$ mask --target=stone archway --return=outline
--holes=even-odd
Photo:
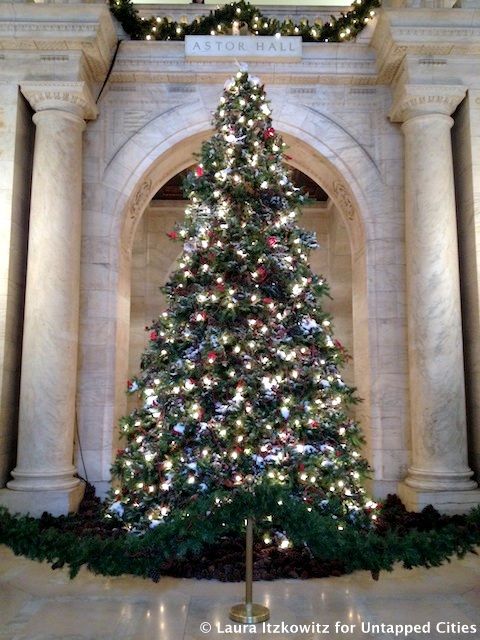
[[[296,107],[294,115],[287,105],[272,100],[276,126],[290,146],[291,163],[316,181],[332,198],[348,229],[352,250],[354,279],[353,287],[354,348],[356,353],[355,376],[363,403],[359,414],[368,442],[367,453],[376,475],[373,491],[379,495],[394,489],[405,469],[408,454],[405,439],[406,399],[406,367],[402,362],[404,329],[397,316],[389,322],[379,317],[378,292],[382,292],[382,304],[393,303],[403,282],[403,263],[402,256],[393,264],[384,245],[390,240],[398,243],[398,222],[393,213],[393,202],[385,188],[379,171],[370,157],[349,133],[319,113],[313,117],[306,107]],[[152,121],[129,139],[110,161],[96,189],[102,203],[100,215],[95,224],[91,221],[93,233],[85,239],[82,279],[82,309],[78,419],[84,466],[89,478],[101,491],[107,487],[117,421],[126,410],[125,383],[127,378],[131,247],[136,225],[153,194],[174,175],[191,164],[192,154],[209,134],[209,113],[202,104],[172,109]],[[95,233],[101,235],[105,261],[103,270],[92,248],[96,246]],[[390,283],[385,280],[385,265],[395,274]],[[101,320],[99,324],[97,298],[102,291]],[[395,340],[385,340],[385,325],[395,336]],[[386,370],[385,363],[397,363],[397,370]]]

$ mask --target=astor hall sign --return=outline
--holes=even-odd
[[[186,59],[209,60],[239,57],[243,60],[267,60],[271,61],[280,60],[284,62],[296,62],[302,59],[302,42],[301,37],[293,36],[284,37],[268,36],[192,36],[185,36],[185,53]]]

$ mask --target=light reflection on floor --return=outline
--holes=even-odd
[[[216,640],[222,639],[303,640],[352,640],[372,638],[384,640],[396,637],[390,633],[373,633],[361,629],[362,625],[399,624],[423,624],[423,631],[408,635],[408,640],[478,640],[480,636],[480,557],[472,555],[438,568],[408,571],[398,568],[391,574],[383,573],[377,583],[365,572],[337,578],[303,581],[285,580],[255,583],[254,593],[257,600],[271,609],[271,627],[229,631],[228,609],[231,605],[241,601],[244,585],[182,579],[164,578],[158,584],[135,577],[104,578],[82,570],[76,580],[70,581],[66,570],[51,571],[50,566],[15,557],[6,547],[0,547],[0,640]],[[207,623],[213,627],[209,633],[201,633],[201,623]],[[303,632],[294,628],[292,633],[284,632],[300,624],[306,625]],[[477,633],[462,631],[461,624],[470,630],[476,625]],[[446,624],[436,631],[438,621]],[[274,627],[283,623],[284,629]]]

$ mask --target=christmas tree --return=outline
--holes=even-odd
[[[200,162],[187,179],[184,190],[190,201],[183,223],[168,235],[184,244],[178,267],[164,288],[170,306],[150,327],[150,341],[141,361],[141,374],[128,384],[130,392],[140,394],[140,407],[122,420],[121,431],[126,443],[113,464],[114,487],[109,500],[109,512],[122,520],[129,529],[139,531],[188,518],[195,512],[198,519],[189,526],[193,536],[209,520],[209,526],[241,531],[245,515],[254,515],[267,543],[280,539],[280,546],[289,546],[281,528],[286,504],[298,504],[305,513],[321,513],[340,530],[351,524],[370,524],[377,506],[369,500],[361,483],[369,469],[359,450],[363,441],[358,425],[349,417],[348,408],[355,400],[354,391],[344,383],[338,369],[347,357],[340,343],[333,338],[331,319],[322,309],[322,298],[329,293],[327,283],[310,269],[307,256],[316,245],[315,236],[296,224],[307,197],[293,185],[284,161],[285,144],[272,126],[270,106],[260,81],[242,69],[226,85],[213,119],[215,134],[202,146]]]

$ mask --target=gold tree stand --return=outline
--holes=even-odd
[[[253,580],[253,519],[249,517],[247,520],[246,535],[246,590],[245,603],[235,605],[231,607],[229,615],[230,619],[236,622],[247,624],[254,624],[266,621],[270,616],[270,612],[268,608],[262,605],[258,604],[252,602]]]

